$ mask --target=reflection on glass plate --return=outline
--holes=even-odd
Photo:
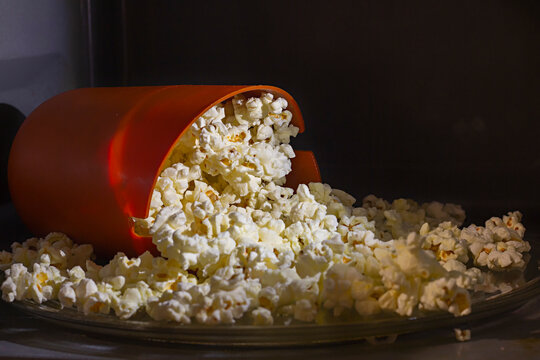
[[[495,315],[515,309],[534,297],[540,294],[540,272],[538,268],[538,256],[532,253],[525,272],[490,273],[487,277],[487,282],[481,286],[481,290],[472,294],[472,314],[458,318],[448,313],[420,312],[411,317],[400,317],[396,315],[379,316],[370,318],[340,319],[326,324],[298,323],[287,325],[260,326],[239,324],[213,326],[196,324],[186,325],[155,321],[146,316],[140,316],[136,319],[122,320],[113,315],[94,314],[87,316],[72,308],[61,309],[57,300],[41,304],[37,304],[29,300],[11,303],[17,308],[44,320],[63,326],[88,332],[134,339],[166,342],[217,345],[258,346],[277,345],[302,345],[350,341],[368,338],[383,337],[395,338],[396,335],[426,330],[438,327],[459,327],[470,322],[491,317]]]

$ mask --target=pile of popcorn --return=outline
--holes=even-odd
[[[300,184],[296,190],[284,186],[294,153],[288,141],[298,133],[284,99],[264,94],[248,100],[240,95],[212,108],[196,121],[181,139],[155,184],[148,219],[134,219],[136,232],[152,238],[162,256],[156,257],[147,252],[134,259],[119,253],[103,267],[94,263],[91,245],[77,245],[62,233],[52,233],[42,239],[34,238],[12,245],[12,252],[0,252],[0,269],[4,270],[5,280],[1,286],[4,301],[31,299],[38,303],[55,299],[64,307],[75,307],[86,314],[112,312],[124,320],[144,311],[153,319],[183,323],[228,324],[239,322],[266,325],[296,321],[321,323],[329,316],[344,320],[386,313],[409,316],[420,311],[446,311],[460,317],[471,312],[471,293],[493,271],[524,270],[524,254],[531,249],[525,240],[520,212],[511,212],[501,218],[491,218],[484,225],[460,228],[466,216],[460,206],[435,202],[420,205],[411,200],[399,199],[391,203],[369,194],[359,207],[354,207],[355,199],[345,192],[321,183]]]

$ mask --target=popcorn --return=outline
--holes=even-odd
[[[332,249],[327,245],[321,243],[317,244],[310,244],[300,251],[300,255],[297,257],[296,266],[296,270],[299,276],[303,278],[309,276],[315,276],[316,274],[323,273],[332,265],[333,253]]]
[[[75,305],[76,303],[77,297],[76,293],[74,289],[74,284],[70,282],[64,282],[58,292],[58,299],[60,302],[62,308],[65,307],[71,307]]]
[[[381,259],[382,264],[380,272],[383,285],[387,290],[378,300],[382,309],[389,311],[394,311],[401,315],[405,315],[410,316],[417,305],[421,296],[423,296],[423,289],[425,284],[433,279],[444,278],[447,276],[445,269],[438,263],[433,255],[421,248],[422,240],[421,236],[415,233],[410,233],[406,240],[402,239],[395,242],[395,247],[397,251],[396,255],[385,256]]]
[[[473,267],[467,269],[466,265],[454,259],[450,259],[442,265],[448,271],[450,276],[456,278],[457,284],[461,287],[470,290],[476,289],[477,285],[483,284],[485,279],[483,274],[480,269]]]
[[[85,278],[86,275],[85,272],[81,266],[75,266],[67,271],[70,281],[76,284],[78,284],[81,280]]]
[[[370,220],[375,221],[377,230],[376,237],[384,241],[401,237],[406,237],[409,232],[418,232],[422,225],[427,222],[431,226],[436,227],[440,222],[448,221],[457,226],[461,225],[466,215],[459,205],[449,204],[444,204],[436,202],[427,203],[420,206],[414,201],[407,199],[400,199],[394,200],[392,204],[382,199],[377,198],[372,195],[368,195],[363,201],[362,208],[353,209],[354,215],[364,215]]]
[[[318,310],[317,305],[313,302],[306,299],[300,299],[295,303],[294,310],[294,318],[298,320],[306,322],[310,322],[314,320],[317,314]]]
[[[32,273],[26,273],[30,275],[30,287],[27,294],[36,302],[39,303],[52,299],[56,294],[60,285],[65,279],[56,267],[45,264],[41,264],[35,263],[33,266]]]
[[[15,300],[20,300],[24,299],[30,285],[29,280],[27,274],[27,268],[21,263],[14,263],[5,273],[7,277],[2,284],[1,288],[2,292],[2,296],[5,301],[12,302]]]
[[[22,263],[14,263],[9,269],[5,271],[7,277],[1,287],[4,300],[11,302],[15,300],[31,299],[39,303],[52,299],[57,293],[60,285],[65,278],[60,273],[58,269],[47,264],[34,263],[30,272]],[[48,262],[48,256],[43,258]]]
[[[151,237],[161,256],[155,257],[148,252],[132,259],[121,252],[103,266],[93,263],[92,246],[74,244],[65,234],[57,233],[12,244],[12,252],[0,251],[0,269],[6,273],[1,288],[4,301],[31,299],[37,302],[58,300],[63,307],[74,307],[86,314],[111,312],[123,320],[143,311],[154,320],[209,324],[232,324],[246,320],[256,325],[271,325],[277,320],[286,324],[292,321],[313,322],[322,319],[326,314],[372,316],[386,311],[409,317],[416,311],[446,311],[458,316],[469,314],[471,308],[469,292],[496,280],[479,268],[499,271],[524,268],[524,255],[531,247],[523,238],[525,229],[519,211],[488,220],[484,227],[471,226],[460,230],[465,215],[460,206],[435,202],[420,204],[408,199],[397,199],[391,202],[369,195],[355,208],[356,199],[345,192],[321,183],[300,184],[296,190],[283,186],[295,154],[289,142],[300,130],[291,124],[292,116],[286,100],[266,93],[258,97],[247,98],[241,95],[211,108],[191,125],[166,161],[153,189],[148,216],[143,219],[133,218],[134,232]],[[468,266],[469,257],[477,267]]]
[[[443,204],[439,202],[432,202],[423,205],[422,207],[426,213],[426,218],[429,224],[433,226],[439,223],[444,222],[449,222],[454,225],[458,226],[462,224],[465,219],[465,213],[461,207],[461,206],[454,204]]]
[[[351,290],[359,282],[363,281],[363,276],[356,268],[343,264],[335,264],[327,272],[323,285],[323,291],[322,295],[324,300],[322,305],[327,309],[332,309],[334,316],[338,316],[345,310],[353,307],[355,299]]]
[[[454,333],[457,341],[463,342],[471,340],[471,330],[469,329],[464,329],[454,328]]]
[[[146,305],[146,311],[153,319],[158,320],[173,321],[185,324],[191,324],[192,308],[191,310],[193,301],[198,299],[189,291],[178,291],[174,292],[169,290],[163,293],[159,298],[155,297],[149,298],[148,302]]]
[[[148,284],[142,281],[138,281],[135,286],[128,288],[120,295],[115,297],[112,306],[117,316],[123,319],[127,319],[134,315],[139,309],[144,307],[148,300],[153,294]]]
[[[520,222],[521,218],[521,213],[517,212],[510,212],[502,218],[494,217],[485,222],[485,227],[471,225],[461,231],[461,238],[467,242],[469,250],[473,256],[475,265],[486,267],[494,271],[503,271],[515,269],[522,269],[526,266],[522,254],[530,250],[530,244],[522,239],[525,229]]]
[[[199,310],[195,314],[197,321],[204,324],[217,324],[221,323],[226,324],[232,324],[238,319],[240,319],[249,308],[250,302],[246,295],[246,288],[238,287],[229,291],[219,290],[210,294],[204,298],[204,302]]]
[[[446,221],[441,223],[434,229],[425,234],[426,238],[423,245],[423,248],[434,252],[438,260],[442,263],[455,259],[463,263],[468,262],[468,251],[467,244],[464,240],[460,239],[461,230],[454,225],[450,221]],[[425,223],[420,231],[422,234],[422,228],[426,232],[429,228],[428,223]]]
[[[255,309],[251,312],[251,316],[253,319],[253,325],[271,325],[275,322],[274,321],[272,314],[270,310],[263,307],[260,307]]]
[[[458,286],[455,278],[448,279],[443,277],[426,284],[423,290],[423,294],[420,299],[420,308],[428,310],[436,310],[438,309],[450,312],[456,316],[461,316],[469,314],[471,311],[471,302],[469,294],[466,290]]]
[[[363,316],[375,315],[379,314],[381,310],[381,306],[379,304],[378,300],[373,297],[367,297],[367,298],[360,300],[356,300],[355,303],[355,308],[358,313]]]
[[[108,293],[104,292],[96,292],[84,299],[81,308],[85,315],[92,313],[99,313],[108,314],[110,311],[111,299]]]
[[[96,283],[91,279],[84,279],[79,282],[75,288],[75,292],[76,298],[81,299],[85,299],[96,293],[98,290]]]
[[[13,254],[7,251],[0,251],[0,270],[4,271],[8,268],[9,268],[13,261]]]
[[[12,250],[12,263],[20,263],[27,267],[31,266],[39,259],[38,248],[39,238],[30,238],[21,244],[15,241],[11,246]]]

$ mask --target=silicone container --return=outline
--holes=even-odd
[[[132,217],[147,218],[153,188],[163,164],[179,138],[197,118],[213,106],[237,94],[243,93],[247,96],[257,95],[264,91],[285,98],[289,104],[288,108],[293,114],[293,124],[303,132],[304,124],[298,104],[287,92],[272,86],[228,86],[181,85],[175,86],[96,88],[83,88],[62,93],[45,102],[29,115],[18,132],[12,146],[8,167],[8,179],[13,202],[21,218],[37,237],[55,231],[64,232],[76,242],[93,244],[97,255],[111,255],[120,251],[132,256],[148,250],[155,252],[151,239],[134,234]],[[292,162],[293,170],[287,178],[286,185],[294,188],[300,183],[320,180],[320,174],[313,153],[298,150]]]

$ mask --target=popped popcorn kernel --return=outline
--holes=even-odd
[[[57,233],[12,244],[11,251],[0,251],[0,268],[6,277],[0,287],[3,299],[9,302],[30,299],[39,303],[56,299],[62,307],[72,307],[86,314],[114,314],[123,320],[144,312],[154,320],[182,323],[231,324],[246,321],[255,325],[298,322],[323,322],[327,315],[345,319],[351,316],[370,317],[384,312],[410,317],[418,311],[445,311],[459,317],[471,312],[471,291],[492,280],[489,271],[523,270],[530,244],[523,239],[525,231],[519,211],[491,218],[482,226],[461,227],[465,218],[464,210],[458,205],[433,202],[422,204],[403,198],[387,201],[370,194],[357,204],[352,195],[322,183],[300,184],[295,190],[284,186],[295,154],[290,142],[298,133],[286,100],[265,92],[258,97],[237,96],[211,108],[198,118],[179,140],[158,177],[150,199],[150,208],[146,218],[132,218],[133,228],[138,235],[151,237],[161,256],[154,256],[148,251],[133,259],[120,252],[103,265],[95,264],[92,246],[76,244],[64,234]],[[456,330],[457,339],[470,339],[470,332]]]
[[[455,336],[457,341],[463,342],[471,340],[471,330],[469,329],[461,329],[455,328],[454,331]]]

